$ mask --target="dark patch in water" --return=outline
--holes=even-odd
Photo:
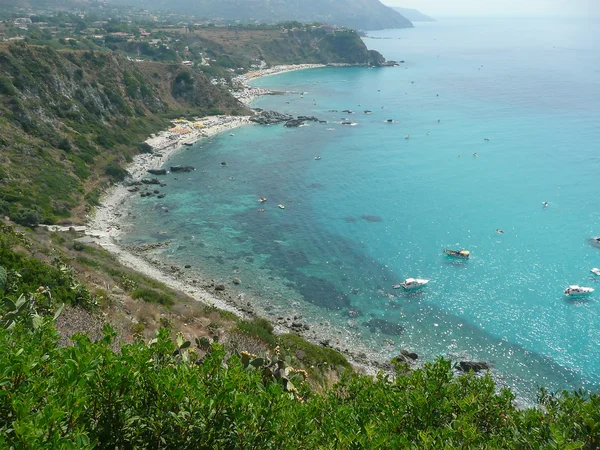
[[[403,334],[404,330],[404,326],[390,322],[386,320],[380,319],[371,319],[363,324],[367,327],[371,333],[376,333],[378,329],[383,333],[389,335],[394,336],[398,336]]]
[[[374,215],[362,215],[361,218],[366,221],[369,222],[382,222],[382,218],[378,216]]]
[[[276,267],[295,267],[295,268],[307,266],[311,263],[304,252],[297,250],[289,250],[284,247],[275,247],[270,251],[269,264]]]
[[[348,296],[344,293],[337,290],[334,284],[326,280],[312,276],[307,276],[297,271],[288,272],[286,277],[296,282],[295,288],[303,297],[307,301],[313,304],[324,308],[337,310],[350,307],[350,302]]]
[[[313,183],[308,186],[308,187],[312,189],[324,189],[324,186],[318,183]]]
[[[217,264],[221,265],[225,264],[225,258],[222,256],[212,256],[210,255],[205,258],[209,260],[214,260]]]
[[[344,216],[344,221],[348,223],[353,223],[357,221],[358,220],[354,217],[349,216],[345,217]]]

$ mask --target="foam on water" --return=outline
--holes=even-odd
[[[175,154],[170,164],[194,165],[198,171],[169,178],[165,199],[136,199],[131,206],[135,222],[125,242],[149,242],[171,238],[175,242],[159,256],[202,267],[204,272],[225,278],[237,272],[248,292],[264,298],[258,308],[275,316],[295,307],[316,322],[329,321],[383,354],[391,357],[401,348],[412,348],[429,359],[439,355],[460,355],[492,362],[505,382],[531,398],[538,384],[550,387],[591,388],[600,382],[600,296],[585,302],[566,301],[561,291],[569,284],[596,285],[588,270],[600,266],[600,249],[590,245],[589,237],[600,234],[599,174],[600,65],[597,30],[587,22],[512,21],[456,22],[423,24],[417,29],[379,32],[366,43],[391,59],[407,61],[398,68],[368,69],[364,68],[320,69],[283,74],[256,81],[256,85],[306,94],[262,97],[255,105],[295,114],[315,115],[330,122],[294,129],[278,127],[247,127]],[[405,277],[431,278],[428,288],[407,294],[391,288]],[[471,261],[454,261],[442,255],[443,248],[471,249]],[[340,124],[344,118],[357,124],[351,128]],[[262,195],[269,199],[264,205],[255,202]],[[349,335],[343,331],[336,337],[343,341]]]

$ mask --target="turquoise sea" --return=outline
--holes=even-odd
[[[364,42],[390,59],[406,61],[397,68],[328,68],[300,71],[259,79],[255,85],[300,93],[263,97],[253,106],[315,116],[330,122],[298,128],[248,126],[181,150],[169,163],[196,166],[196,173],[167,177],[166,199],[135,199],[130,207],[136,218],[123,241],[138,244],[172,239],[174,243],[156,253],[162,259],[199,268],[203,273],[224,280],[240,277],[241,289],[258,310],[275,317],[297,312],[332,339],[332,344],[369,349],[388,359],[407,347],[428,361],[439,355],[492,362],[496,378],[530,400],[538,387],[596,389],[600,382],[600,289],[587,301],[568,300],[562,292],[570,283],[600,288],[591,268],[600,266],[600,249],[589,242],[600,231],[600,26],[585,20],[467,20],[451,19],[407,29],[372,32]],[[410,294],[391,288],[408,276],[432,279],[428,287]],[[467,248],[473,253],[469,262],[452,260],[442,255],[443,248]],[[341,126],[342,117],[358,125]],[[260,196],[269,198],[265,204],[256,203]]]

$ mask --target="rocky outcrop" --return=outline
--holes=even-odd
[[[282,123],[293,119],[293,116],[287,114],[283,114],[275,111],[267,110],[262,110],[261,112],[250,119],[250,120],[255,123],[263,125],[269,125]]]
[[[483,370],[489,370],[490,366],[488,363],[484,362],[465,361],[461,361],[455,365],[455,369],[465,372],[473,371],[477,373]]]
[[[177,165],[176,166],[172,166],[170,167],[170,171],[174,173],[179,172],[190,172],[195,171],[195,168],[191,166],[187,166]]]
[[[167,174],[167,170],[165,169],[148,169],[147,172],[153,175],[165,175]]]
[[[160,183],[160,181],[158,179],[154,178],[145,178],[141,180],[142,183],[148,185],[159,185]]]
[[[298,127],[304,124],[306,122],[300,119],[293,119],[288,121],[283,126],[289,128]]]

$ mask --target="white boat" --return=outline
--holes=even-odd
[[[592,267],[591,272],[598,276],[600,276],[600,269],[598,268],[593,268]]]
[[[585,287],[581,287],[577,285],[570,285],[564,292],[565,295],[573,297],[578,297],[587,296],[594,292],[594,288]]]
[[[285,206],[282,204],[280,204],[277,206],[281,209],[285,209]]]
[[[421,287],[425,286],[429,281],[430,280],[422,279],[408,278],[402,283],[402,287],[407,290],[420,288]]]

